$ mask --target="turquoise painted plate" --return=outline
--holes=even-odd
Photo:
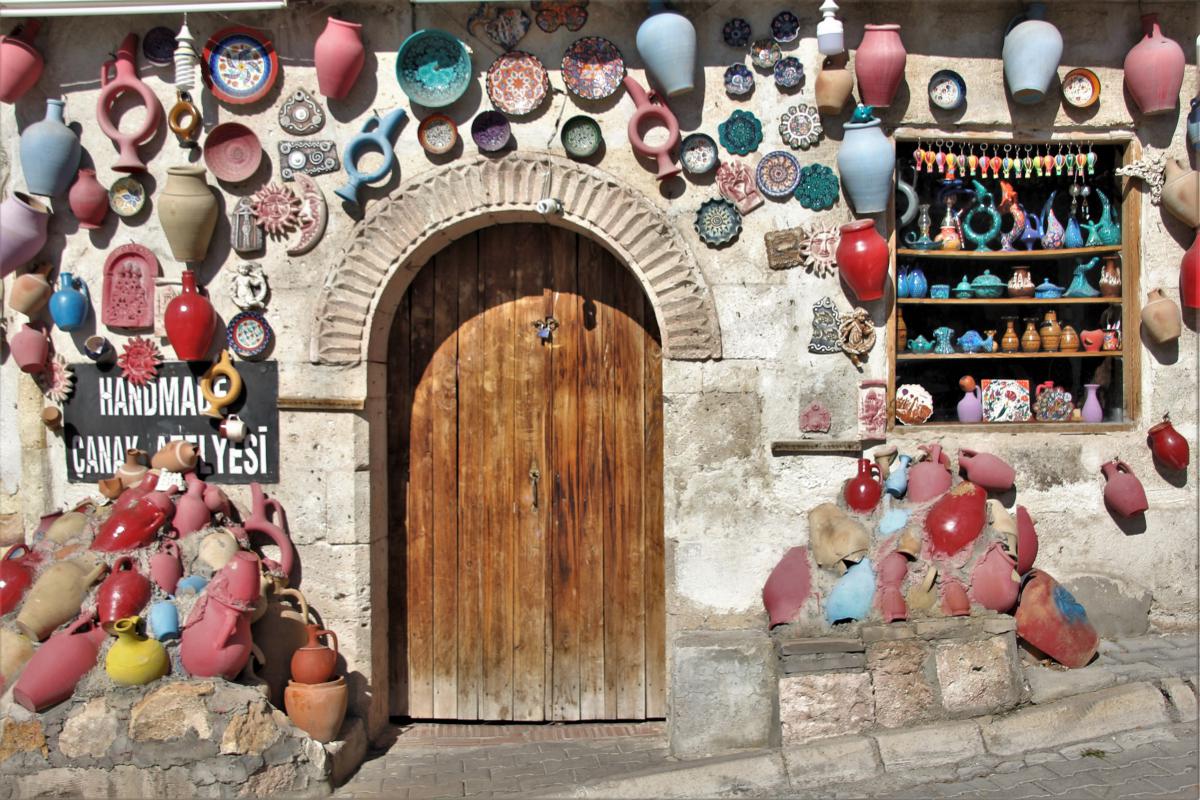
[[[452,104],[465,93],[473,77],[470,57],[463,43],[451,34],[435,29],[415,31],[402,44],[398,53],[396,70],[399,86],[413,102],[429,108],[440,108]]]

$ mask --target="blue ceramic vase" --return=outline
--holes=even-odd
[[[63,271],[60,275],[60,287],[49,299],[49,309],[54,322],[61,330],[69,332],[79,329],[87,318],[90,308],[90,294],[86,285],[82,279],[75,278],[71,273]]]
[[[78,169],[82,147],[77,136],[64,122],[64,101],[57,99],[48,99],[45,117],[40,121],[30,125],[22,132],[20,139],[20,159],[28,191],[34,195],[51,196],[62,195],[67,191]]]
[[[668,98],[692,91],[694,87],[694,76],[696,60],[696,33],[694,27],[687,17],[674,11],[667,10],[662,2],[651,2],[651,15],[640,26],[636,35],[637,49],[648,71],[658,85],[664,89]]]
[[[908,481],[908,474],[912,460],[911,456],[902,454],[898,458],[896,464],[892,465],[889,475],[885,482],[884,488],[886,493],[897,499],[902,498],[906,493]]]
[[[1005,35],[1002,53],[1005,81],[1015,101],[1025,105],[1038,103],[1044,98],[1053,83],[1057,84],[1057,71],[1063,48],[1063,39],[1057,28],[1045,19],[1046,5],[1042,2],[1032,2],[1026,11],[1012,20]]]
[[[920,268],[912,268],[907,275],[907,284],[908,296],[912,298],[925,298],[928,291],[928,283],[926,277]]]
[[[837,164],[843,186],[858,215],[879,213],[886,210],[893,183],[892,179],[895,165],[895,150],[884,134],[879,120],[870,115],[870,107],[860,106],[851,121],[844,125],[844,138],[837,156]]]
[[[866,558],[850,567],[834,586],[827,597],[825,612],[826,621],[831,624],[844,620],[858,620],[866,618],[870,614],[875,588],[875,577],[870,559]]]

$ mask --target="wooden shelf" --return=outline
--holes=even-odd
[[[1065,353],[1061,352],[1003,353],[963,353],[959,352],[948,354],[926,353],[928,354],[902,353],[896,355],[897,361],[927,361],[961,359],[1033,359],[1056,358],[1118,358],[1123,356],[1123,351],[1079,351]]]
[[[1003,305],[1066,305],[1101,304],[1120,305],[1123,301],[1121,297],[1097,297],[1095,298],[993,298],[949,299],[917,298],[899,298],[896,302],[902,305],[986,305],[990,304]]]
[[[1049,250],[987,251],[983,252],[967,250],[923,250],[898,248],[896,252],[898,257],[910,257],[940,259],[973,260],[1006,260],[1010,261],[1039,260],[1050,260],[1077,257],[1086,258],[1090,256],[1121,253],[1122,245],[1078,248],[1064,248]]]
[[[963,433],[1005,433],[1012,434],[1036,432],[1051,432],[1071,434],[1092,434],[1134,430],[1137,426],[1131,421],[1119,421],[1095,423],[1071,422],[1044,422],[1033,420],[1026,422],[998,422],[964,423],[947,420],[939,420],[916,425],[904,425],[897,422],[892,434],[911,433],[930,429],[952,431]]]

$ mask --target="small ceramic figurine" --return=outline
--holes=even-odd
[[[1021,240],[1025,233],[1028,216],[1023,206],[1019,204],[1017,192],[1009,182],[1001,180],[1002,199],[997,207],[1000,214],[1009,214],[1013,220],[1013,225],[1008,232],[1001,234],[1001,251],[1015,251],[1014,245],[1016,241]]]
[[[235,305],[244,310],[264,308],[269,294],[269,287],[261,264],[257,262],[247,262],[238,265],[236,272],[230,279],[230,296]]]
[[[1098,297],[1100,294],[1099,290],[1091,286],[1087,278],[1087,272],[1096,267],[1100,260],[1098,256],[1085,263],[1077,261],[1077,265],[1074,270],[1073,279],[1064,296],[1085,298]]]

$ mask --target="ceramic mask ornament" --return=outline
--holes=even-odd
[[[840,240],[840,226],[813,222],[801,228],[803,232],[800,247],[806,268],[818,277],[825,278],[831,277],[836,269],[836,253]]]

